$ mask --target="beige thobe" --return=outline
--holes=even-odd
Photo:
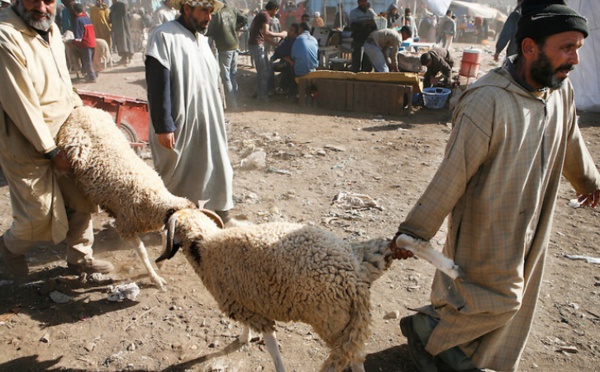
[[[58,131],[75,106],[83,105],[80,98],[74,93],[65,59],[65,50],[57,24],[52,25],[48,43],[22,20],[11,8],[0,13],[0,80],[2,84],[0,91],[0,165],[9,185],[14,220],[9,232],[15,239],[32,242],[41,241],[61,242],[67,236],[68,222],[65,205],[82,212],[91,212],[96,209],[84,198],[70,178],[64,177],[59,178],[54,174],[51,162],[42,155],[56,148],[55,138]],[[91,246],[91,242],[86,242],[85,246]]]
[[[442,163],[430,184],[399,228],[402,232],[428,240],[434,236],[446,217],[450,214],[447,238],[443,253],[455,260],[465,273],[465,281],[453,281],[440,271],[436,271],[431,294],[432,306],[419,309],[441,319],[427,342],[426,350],[434,355],[458,345],[469,356],[477,367],[503,371],[515,370],[529,334],[538,297],[561,172],[573,185],[577,193],[591,193],[600,187],[600,177],[577,127],[572,87],[568,79],[560,89],[548,92],[545,97],[539,97],[517,85],[506,69],[496,69],[474,83],[462,96],[454,113],[454,125]]]

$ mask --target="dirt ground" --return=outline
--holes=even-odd
[[[33,274],[22,284],[6,280],[5,268],[0,265],[0,371],[274,371],[273,363],[261,338],[239,349],[235,341],[242,328],[222,315],[182,254],[167,262],[160,274],[168,281],[168,290],[162,293],[153,285],[133,250],[118,237],[104,213],[94,217],[96,235],[95,256],[113,262],[117,269],[108,282],[82,282],[78,277],[66,275],[65,246],[42,245],[27,256]],[[450,130],[448,110],[417,109],[405,117],[388,117],[345,112],[330,112],[314,108],[302,108],[276,95],[270,103],[260,105],[251,99],[255,74],[241,57],[241,104],[238,112],[226,112],[231,160],[235,167],[234,190],[236,205],[234,215],[256,223],[284,220],[320,226],[347,240],[361,240],[376,237],[390,237],[427,185],[440,162]],[[521,371],[596,371],[600,369],[600,275],[597,265],[580,260],[566,259],[565,255],[599,256],[597,240],[600,212],[588,209],[574,209],[567,204],[575,195],[569,184],[562,182],[542,291],[532,332],[521,362]],[[414,259],[396,262],[372,287],[372,335],[367,345],[366,371],[414,372],[398,323],[400,317],[410,314],[409,308],[426,304],[434,270],[430,264]],[[278,338],[288,371],[316,371],[329,354],[323,342],[305,324],[278,324]],[[139,52],[129,67],[116,66],[101,73],[95,85],[74,80],[77,88],[146,99],[142,58]],[[581,113],[581,127],[594,158],[600,159],[600,115]],[[382,208],[351,211],[331,201],[341,192],[367,194]],[[109,285],[136,282],[142,289],[135,301],[108,302]],[[0,229],[6,230],[12,222],[8,188],[3,177],[0,181]],[[240,166],[243,159],[259,150],[266,153],[266,167],[246,171]],[[153,260],[161,253],[160,238],[157,232],[142,237]],[[69,296],[68,303],[57,303],[49,297],[53,290]],[[487,46],[482,72],[494,66]],[[438,248],[444,243],[444,226],[433,241]],[[465,46],[455,45],[456,54]]]

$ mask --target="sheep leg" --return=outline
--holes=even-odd
[[[143,262],[151,278],[159,288],[163,291],[166,289],[165,286],[167,284],[166,280],[161,277],[157,274],[152,266],[147,253],[145,246],[139,236],[136,236],[129,242],[133,245],[138,256]]]
[[[396,246],[402,248],[409,250],[414,253],[418,257],[424,259],[434,265],[438,269],[453,279],[462,278],[463,274],[458,265],[455,264],[454,261],[446,257],[440,252],[434,249],[429,242],[414,238],[405,234],[400,234],[396,240]]]
[[[239,342],[242,344],[249,344],[250,341],[252,337],[252,333],[250,328],[248,325],[244,325],[244,327],[242,331],[242,333],[239,337]]]
[[[276,372],[285,372],[285,368],[283,362],[279,349],[278,343],[275,335],[275,331],[272,330],[267,332],[263,332],[263,336],[268,350],[275,364]]]

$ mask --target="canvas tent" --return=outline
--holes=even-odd
[[[590,33],[579,53],[580,63],[570,75],[570,79],[574,87],[575,93],[575,101],[578,109],[589,111],[600,112],[600,1],[596,0],[567,0],[566,3],[581,14],[588,18],[588,25]]]

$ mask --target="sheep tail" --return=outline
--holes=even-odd
[[[385,239],[373,239],[363,242],[356,242],[351,244],[351,247],[360,265],[361,271],[368,283],[372,283],[380,277],[386,269],[388,269],[392,262],[393,258],[393,253],[391,250],[389,241]]]
[[[355,293],[347,293],[353,299],[350,308],[350,320],[342,332],[340,336],[331,346],[331,353],[320,369],[321,372],[341,372],[345,370],[353,364],[363,364],[366,356],[365,349],[365,344],[370,334],[370,325],[371,321],[370,306],[370,284],[366,282],[362,281],[357,284]]]

